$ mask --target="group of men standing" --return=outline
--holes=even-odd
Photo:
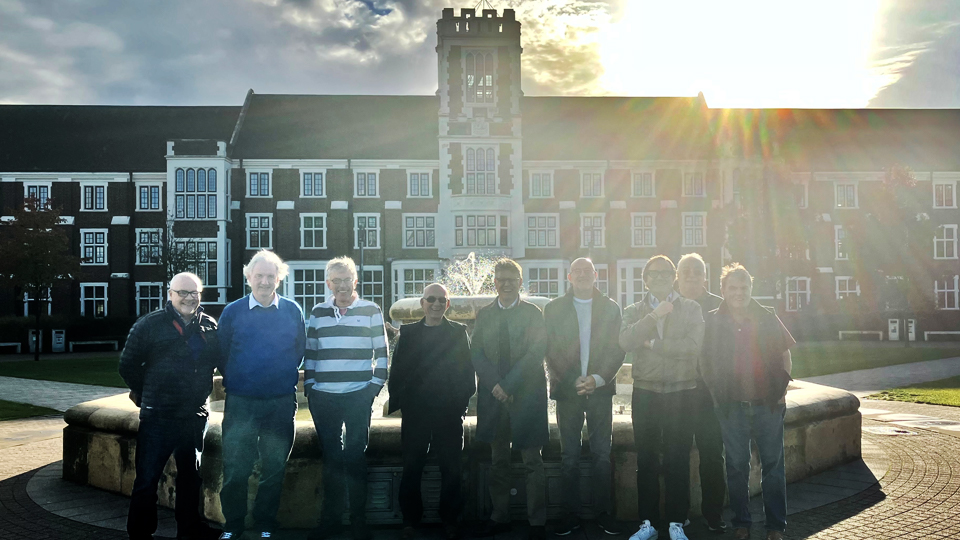
[[[401,445],[403,472],[399,489],[405,539],[414,538],[423,516],[421,480],[428,453],[436,456],[441,472],[440,515],[448,540],[460,538],[463,421],[470,397],[477,392],[477,440],[491,444],[489,487],[493,512],[476,533],[487,537],[510,530],[511,452],[518,449],[524,465],[526,506],[531,540],[545,539],[546,489],[542,449],[549,439],[547,396],[555,400],[561,448],[562,518],[555,532],[564,537],[579,528],[581,434],[586,421],[592,468],[594,507],[600,529],[611,536],[623,533],[613,507],[611,454],[613,406],[617,374],[628,354],[633,366],[632,416],[637,457],[638,512],[643,524],[630,540],[655,540],[664,524],[671,540],[683,540],[689,505],[689,455],[694,439],[699,450],[703,515],[711,531],[723,532],[724,454],[736,538],[748,538],[751,519],[747,506],[751,436],[757,441],[762,467],[767,539],[779,539],[786,525],[783,419],[793,339],[774,313],[751,299],[752,276],[740,265],[727,266],[721,277],[722,299],[706,291],[705,263],[696,253],[684,256],[677,267],[665,256],[652,257],[642,271],[647,297],[623,310],[596,287],[597,271],[589,258],[576,259],[569,268],[570,291],[541,309],[521,297],[522,269],[513,259],[499,259],[493,272],[497,298],[477,312],[472,338],[464,325],[445,318],[451,300],[442,284],[426,285],[420,301],[425,317],[402,327],[387,378],[387,333],[379,306],[356,295],[357,268],[349,257],[329,261],[325,276],[332,298],[313,307],[308,322],[297,303],[276,294],[288,266],[271,251],[259,251],[243,270],[252,293],[226,306],[218,324],[198,306],[203,283],[194,274],[179,274],[171,280],[168,305],[135,323],[121,358],[120,371],[142,413],[128,527],[130,539],[151,538],[156,528],[156,488],[169,455],[177,459],[177,538],[216,538],[199,516],[199,460],[208,413],[206,401],[214,368],[220,369],[226,394],[223,425],[222,539],[239,539],[247,521],[248,482],[257,458],[262,462],[252,519],[262,539],[274,535],[286,463],[293,445],[298,369],[304,365],[304,388],[323,454],[321,518],[310,539],[325,539],[341,531],[347,500],[353,540],[370,540],[365,520],[367,466],[365,457],[373,402],[385,384],[390,386],[389,411],[402,410]],[[660,512],[660,473],[664,478],[664,513]]]

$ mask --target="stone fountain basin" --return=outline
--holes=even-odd
[[[123,394],[80,404],[65,412],[63,478],[129,496],[133,482],[139,410]],[[789,483],[856,459],[861,456],[859,400],[849,392],[795,380],[788,389],[785,425],[786,475]],[[283,527],[314,527],[318,513],[321,455],[312,421],[296,422],[296,439],[285,477],[279,517]],[[368,479],[369,491],[367,511],[370,524],[400,523],[398,493],[400,466],[400,417],[373,418],[367,455],[370,465]],[[614,414],[613,435],[614,502],[619,519],[637,519],[635,474],[636,463],[630,414]],[[476,417],[467,417],[465,424],[464,481],[465,520],[485,518],[490,507],[486,489],[490,447],[475,440]],[[204,514],[210,520],[223,522],[218,495],[222,486],[221,434],[222,409],[215,399],[205,440],[202,465]],[[550,443],[543,449],[548,489],[548,514],[552,519],[560,516],[559,465],[559,435],[553,414],[550,417]],[[425,472],[426,521],[437,521],[439,478],[435,464]],[[511,509],[516,520],[525,516],[523,468],[518,455],[514,459],[514,483],[517,493],[511,497]],[[169,461],[160,488],[160,503],[171,508],[175,499],[175,463]],[[697,450],[691,451],[691,513],[697,514],[700,493]],[[755,466],[750,481],[751,493],[759,493],[759,466]],[[589,482],[582,482],[583,500],[591,500]],[[581,463],[582,478],[591,475],[587,460]],[[582,517],[592,517],[593,508],[585,504]],[[251,481],[251,501],[256,489],[256,472]],[[625,367],[617,382],[624,381],[629,365]],[[618,384],[618,389],[630,392],[628,384]]]

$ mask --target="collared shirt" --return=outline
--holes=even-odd
[[[734,342],[734,374],[738,382],[737,395],[737,401],[752,401],[764,398],[765,387],[764,374],[766,372],[761,344],[760,325],[756,314],[748,311],[739,323],[732,315],[728,313],[732,327],[735,331]],[[797,343],[788,330],[777,317],[779,331],[773,336],[766,336],[771,339],[776,352],[782,353]]]
[[[648,302],[652,309],[656,309],[661,302],[669,302],[671,303],[681,296],[675,291],[671,291],[667,298],[661,301],[655,297],[652,293],[648,293],[647,296]],[[665,322],[665,317],[661,317],[657,319],[657,325],[658,335],[662,341],[663,338],[663,334]]]
[[[271,302],[268,306],[264,306],[259,303],[254,297],[252,293],[249,296],[249,309],[254,309],[258,307],[267,308],[274,307],[279,308],[279,296],[276,292],[273,294],[273,298]]]
[[[519,295],[517,298],[510,306],[504,306],[500,301],[499,297],[498,295],[497,304],[498,302],[498,307],[505,310],[511,309],[517,306],[519,302]]]

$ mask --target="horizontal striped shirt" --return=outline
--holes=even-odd
[[[383,386],[387,377],[388,349],[382,312],[378,304],[358,298],[347,308],[346,313],[342,316],[332,297],[328,301],[314,306],[309,319],[304,367],[305,371],[304,382],[305,391],[314,390],[331,393],[347,393],[362,389],[371,383]]]

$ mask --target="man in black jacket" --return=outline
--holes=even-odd
[[[203,313],[200,303],[203,282],[193,273],[180,273],[171,280],[168,301],[165,307],[141,317],[130,330],[119,364],[119,373],[130,389],[130,397],[140,408],[140,420],[137,437],[136,473],[128,516],[127,529],[131,540],[152,539],[157,526],[157,488],[166,463],[172,453],[177,465],[175,515],[179,539],[216,538],[219,532],[209,528],[202,520],[200,506],[201,481],[199,463],[208,416],[207,399],[212,389],[212,376],[219,358],[215,319]]]
[[[437,458],[441,474],[440,514],[446,537],[451,540],[459,537],[459,517],[461,509],[461,458],[463,442],[463,420],[469,400],[476,390],[475,374],[471,361],[469,343],[465,325],[448,320],[444,315],[450,304],[448,292],[442,285],[434,283],[424,288],[420,303],[425,315],[420,321],[402,326],[398,343],[393,356],[388,382],[390,394],[389,413],[402,409],[401,438],[403,469],[400,486],[400,501],[404,524],[403,535],[404,539],[413,537],[423,515],[421,488],[422,474],[429,448]]]
[[[613,517],[612,498],[612,471],[610,458],[612,439],[612,399],[616,389],[616,375],[623,363],[625,354],[618,344],[621,319],[619,306],[595,287],[598,272],[589,258],[579,258],[572,262],[567,278],[573,286],[565,295],[550,302],[544,309],[544,318],[547,329],[547,344],[546,361],[550,382],[550,397],[557,402],[557,419],[561,446],[562,518],[556,534],[562,536],[569,535],[580,526],[577,517],[580,511],[579,488],[582,427],[586,418],[593,465],[593,492],[598,525],[607,535],[621,534],[621,528]]]

